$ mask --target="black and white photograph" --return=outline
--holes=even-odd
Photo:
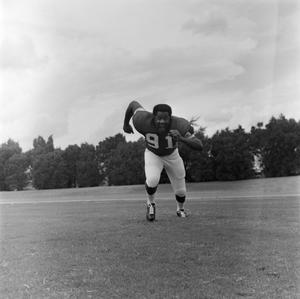
[[[86,298],[173,299],[295,299],[300,297],[300,1],[294,0],[0,0],[0,299]]]

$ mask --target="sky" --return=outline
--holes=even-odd
[[[282,113],[288,118],[300,119],[300,25],[300,6],[297,0],[99,0],[0,0],[0,145],[10,138],[18,142],[24,151],[33,148],[33,138],[53,136],[55,147],[64,149],[69,145],[87,142],[96,145],[101,141],[122,131],[125,110],[132,100],[137,100],[147,110],[152,111],[154,104],[167,103],[173,108],[173,114],[188,119],[198,117],[198,125],[205,128],[208,136],[227,127],[234,130],[240,124],[247,131],[259,122],[267,123],[272,116],[278,117]],[[141,137],[137,133],[126,137],[130,141]]]

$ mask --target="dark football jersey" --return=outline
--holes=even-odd
[[[166,132],[165,134],[160,134],[155,126],[154,122],[154,118],[153,114],[147,111],[143,110],[139,110],[135,112],[132,119],[135,129],[145,137],[146,146],[149,150],[157,155],[162,156],[169,155],[179,146],[176,140]],[[171,118],[170,130],[178,130],[182,136],[185,136],[188,132],[193,133],[193,129],[189,122],[186,119],[173,116]]]

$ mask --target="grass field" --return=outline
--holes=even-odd
[[[176,205],[169,185],[159,185],[157,204],[157,221],[149,224],[145,218],[145,195],[143,186],[109,187],[78,189],[13,192],[0,192],[1,257],[0,264],[0,298],[193,298],[300,298],[300,176],[287,178],[253,180],[234,182],[214,182],[188,185],[189,197],[186,207],[192,212],[189,218],[181,219],[174,214]]]

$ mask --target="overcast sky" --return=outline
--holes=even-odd
[[[300,51],[299,0],[244,0],[50,0],[0,0],[0,93],[0,144],[11,138],[19,143],[23,150],[31,149],[33,139],[40,135],[47,139],[52,133],[55,146],[63,148],[70,144],[91,143],[95,145],[100,141],[121,132],[125,109],[131,100],[137,100],[149,111],[157,103],[167,103],[171,105],[175,114],[189,119],[195,116],[199,117],[198,123],[206,128],[206,133],[211,136],[216,130],[228,127],[234,130],[240,123],[247,131],[260,120],[267,124],[272,115],[278,117],[281,112],[288,118],[300,119]]]

